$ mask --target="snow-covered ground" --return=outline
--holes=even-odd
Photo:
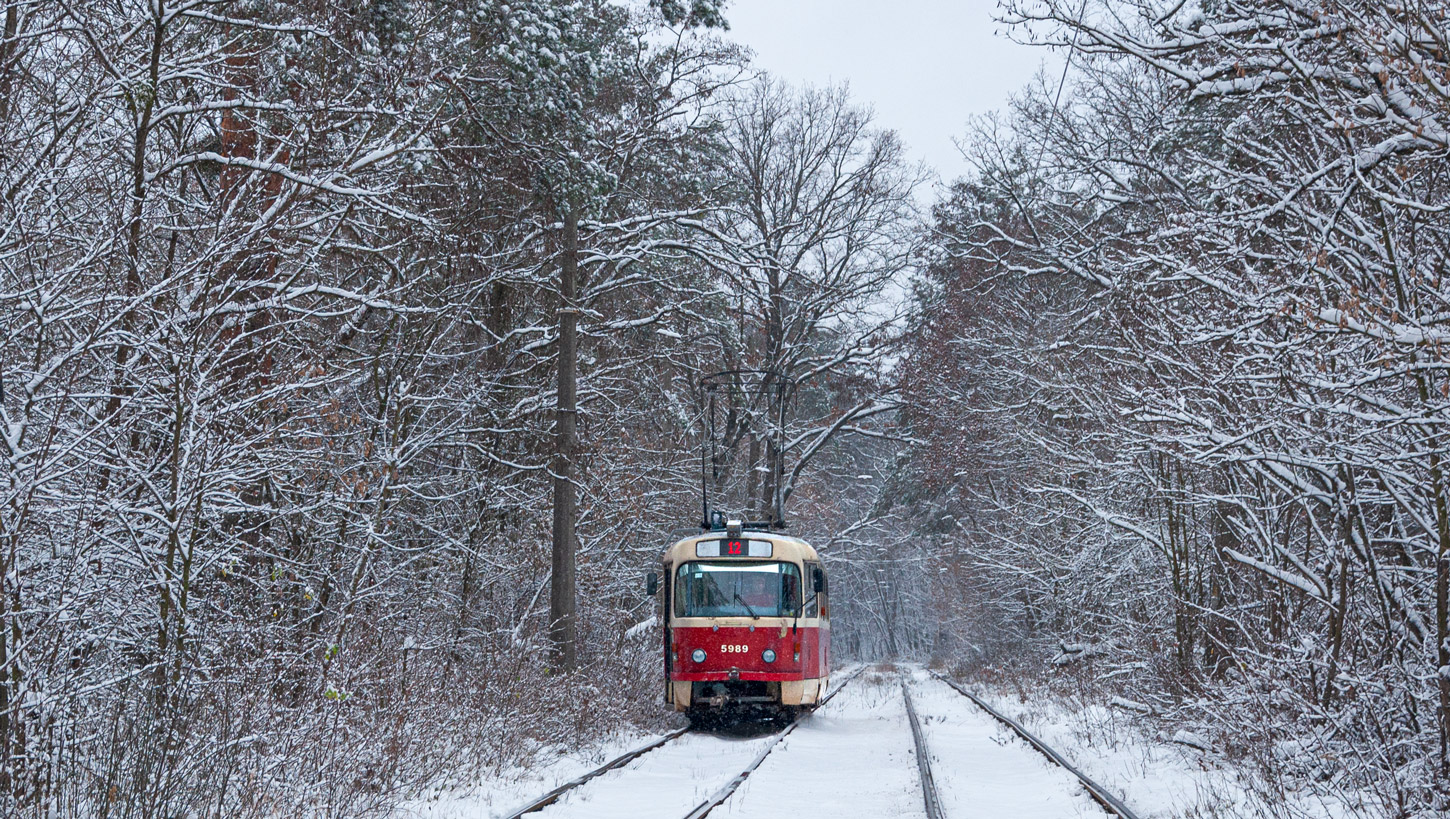
[[[540,819],[681,819],[718,791],[775,742],[759,766],[710,816],[744,819],[813,815],[840,817],[919,817],[925,815],[913,741],[901,689],[902,675],[909,681],[944,814],[951,819],[1010,817],[1017,819],[1068,819],[1106,816],[1071,773],[1051,763],[1009,729],[922,668],[903,668],[900,672],[867,670],[779,742],[770,728],[688,733],[567,793],[536,815]],[[997,689],[975,687],[975,692],[995,708],[1019,721],[1147,819],[1243,819],[1267,817],[1306,819],[1364,819],[1381,815],[1374,807],[1302,794],[1266,795],[1222,756],[1161,737],[1135,717],[1106,707],[1074,705],[1044,693],[1027,697]],[[504,816],[560,784],[659,737],[630,734],[584,752],[539,754],[540,763],[464,788],[430,793],[407,803],[398,819],[493,819]]]
[[[770,730],[729,734],[690,734],[646,754],[620,769],[605,775],[568,794],[537,816],[611,816],[638,817],[659,815],[679,818],[719,789],[748,764],[772,737]],[[507,816],[533,799],[629,751],[649,744],[664,735],[630,733],[593,747],[571,751],[564,749],[539,749],[532,765],[499,771],[495,776],[465,787],[436,788],[404,803],[396,813],[397,819],[490,819]],[[847,668],[833,674],[833,686],[847,679],[855,669]]]
[[[968,688],[998,711],[1014,719],[1078,766],[1085,774],[1119,796],[1143,819],[1258,819],[1262,817],[1293,817],[1297,819],[1367,819],[1384,816],[1382,809],[1369,803],[1354,805],[1339,799],[1305,792],[1285,794],[1263,793],[1262,783],[1255,783],[1222,756],[1157,734],[1135,716],[1100,705],[1079,706],[1038,691],[1024,703],[1022,695],[999,688],[972,685]],[[1194,741],[1185,734],[1178,739]]]
[[[1017,819],[1071,819],[1075,817],[1102,818],[1104,810],[1088,796],[1074,775],[1054,764],[1001,723],[987,714],[965,697],[923,671],[912,671],[912,696],[921,722],[931,766],[944,812],[948,817],[996,816]]]
[[[611,772],[565,794],[555,803],[532,815],[544,819],[680,819],[718,790],[749,764],[774,736],[761,731],[752,736],[732,736],[692,732],[640,757],[618,771]]]
[[[689,733],[573,790],[533,816],[543,819],[574,817],[593,819],[681,819],[727,784],[774,742],[758,768],[710,816],[744,819],[813,815],[841,817],[922,817],[924,810],[913,741],[901,687],[902,674],[909,680],[944,811],[947,817],[1011,817],[1025,819],[1066,819],[1104,816],[1070,773],[1054,765],[959,694],[919,669],[867,671],[778,742],[770,729]],[[462,790],[431,794],[408,804],[399,819],[488,819],[505,816],[531,799],[629,749],[649,742],[653,737],[631,737],[586,755],[562,755],[546,765]]]
[[[659,738],[660,734],[629,733],[591,747],[570,751],[563,748],[541,748],[534,756],[534,765],[507,768],[472,785],[435,788],[403,803],[394,814],[399,819],[488,819],[505,816],[524,803],[625,753]]]
[[[836,698],[808,718],[776,748],[730,798],[711,813],[711,817],[737,817],[741,819],[778,819],[782,817],[922,817],[924,812],[911,733],[897,675],[868,672],[842,690]]]

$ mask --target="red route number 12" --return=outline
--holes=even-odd
[[[741,555],[743,552],[743,545],[741,541],[727,541],[727,555]]]

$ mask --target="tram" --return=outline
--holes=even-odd
[[[663,648],[667,703],[690,718],[692,724],[709,724],[725,717],[760,717],[790,720],[802,709],[811,710],[827,690],[830,664],[829,594],[826,573],[814,548],[803,540],[730,520],[722,527],[680,540],[664,551],[662,577],[651,572],[646,579],[649,596],[657,594],[663,578]]]

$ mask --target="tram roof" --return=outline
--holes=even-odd
[[[763,531],[746,529],[740,533],[740,540],[770,541],[774,546],[771,559],[782,559],[812,561],[819,560],[816,550],[804,540],[777,532]],[[665,551],[664,560],[670,563],[697,557],[696,546],[699,542],[724,540],[729,537],[725,531],[709,531],[681,539],[673,544]],[[725,559],[742,559],[726,557]]]

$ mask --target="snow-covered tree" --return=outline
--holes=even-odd
[[[1435,134],[1443,112],[1444,22],[1438,9],[1380,4],[1074,2],[1009,3],[1008,19],[1071,52],[1076,69],[1058,107],[1055,82],[1024,95],[1008,119],[983,122],[966,144],[976,170],[937,214],[941,236],[908,379],[914,433],[936,442],[939,506],[924,506],[938,526],[969,542],[962,586],[986,593],[1012,629],[1095,651],[1061,651],[1059,661],[1094,653],[1122,666],[1116,678],[1251,742],[1307,732],[1323,753],[1351,753],[1356,775],[1385,787],[1389,803],[1444,808],[1450,699],[1445,618],[1444,385],[1438,362],[1444,234],[1443,148]],[[949,439],[975,444],[941,456]]]

